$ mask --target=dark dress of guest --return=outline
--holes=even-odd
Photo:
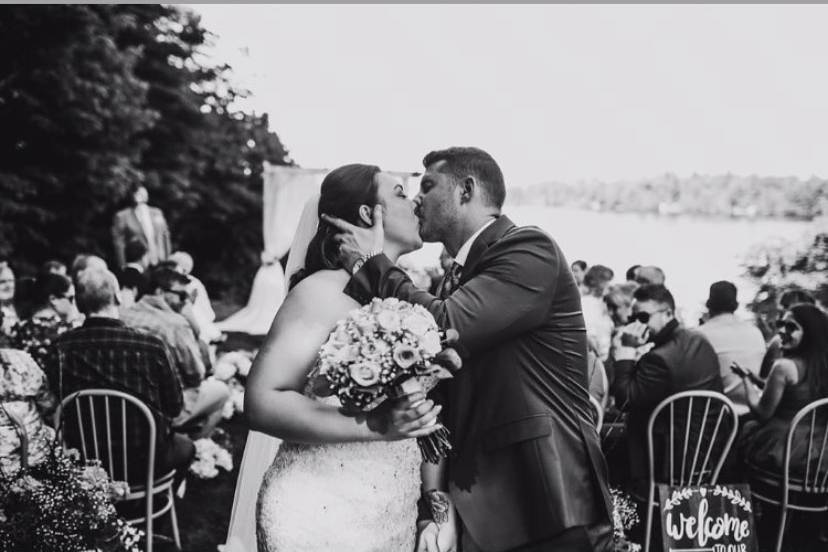
[[[746,462],[752,466],[779,474],[783,468],[787,434],[791,422],[797,412],[811,402],[828,396],[828,317],[815,306],[808,304],[797,304],[786,311],[778,323],[778,331],[783,355],[773,365],[764,389],[761,393],[747,378],[743,379],[749,406],[756,419],[745,424],[742,441],[743,451]],[[808,455],[807,441],[810,428],[810,423],[800,423],[797,428],[792,444],[791,469],[792,474],[804,474]],[[811,466],[815,465],[820,453],[818,444],[811,452]],[[821,435],[826,423],[825,419],[818,420],[817,436]]]
[[[38,275],[30,291],[35,306],[31,315],[14,326],[11,333],[11,345],[30,354],[37,364],[42,368],[54,339],[59,335],[72,328],[80,321],[74,298],[74,288],[69,278],[60,274],[47,273]]]

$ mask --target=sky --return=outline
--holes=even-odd
[[[716,6],[412,5],[384,6],[190,5],[202,15],[202,24],[216,35],[207,55],[215,62],[233,65],[235,83],[253,92],[239,107],[269,115],[271,125],[300,167],[329,168],[351,162],[369,162],[394,171],[419,171],[425,152],[453,145],[474,145],[488,150],[500,164],[510,187],[553,181],[641,179],[669,172],[682,176],[725,173],[828,178],[828,70],[824,62],[828,46],[828,6]]]

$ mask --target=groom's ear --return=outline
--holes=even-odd
[[[470,201],[473,196],[475,192],[476,182],[473,176],[466,176],[462,181],[460,185],[461,190],[461,194],[460,198],[462,203],[466,203]]]
[[[373,220],[372,207],[362,204],[364,205],[360,205],[358,212],[360,220],[368,226],[373,226]]]

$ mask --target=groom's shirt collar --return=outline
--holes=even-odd
[[[457,254],[454,258],[454,262],[461,266],[465,265],[472,246],[477,237],[487,228],[497,220],[497,218],[492,218],[482,225],[461,247]]]

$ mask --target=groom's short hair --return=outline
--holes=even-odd
[[[500,209],[505,201],[505,186],[502,171],[491,155],[481,149],[474,147],[453,147],[441,150],[432,151],[423,158],[423,165],[427,168],[433,164],[442,161],[446,162],[441,171],[451,174],[456,178],[463,178],[468,175],[476,177],[484,191],[484,195],[489,204]]]

